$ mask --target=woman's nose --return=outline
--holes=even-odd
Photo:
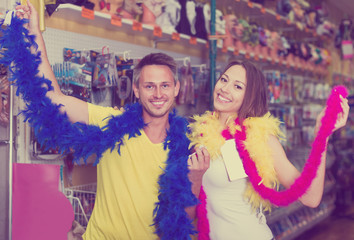
[[[230,83],[231,82],[227,82],[223,84],[220,89],[224,92],[228,92],[229,91]]]

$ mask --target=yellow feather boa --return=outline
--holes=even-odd
[[[279,127],[280,121],[276,118],[272,117],[269,112],[262,117],[256,117],[248,118],[244,121],[247,131],[247,138],[244,144],[256,166],[259,174],[262,178],[264,185],[273,189],[278,187],[278,181],[274,167],[274,162],[271,150],[267,143],[269,136],[273,135],[277,137],[282,137],[284,136]],[[188,136],[191,142],[190,147],[198,147],[202,145],[206,147],[211,157],[211,160],[218,158],[220,155],[220,148],[226,142],[221,133],[224,129],[220,122],[216,113],[207,111],[206,113],[200,116],[198,115],[191,117],[195,121],[189,125],[191,132]],[[261,206],[266,210],[271,210],[271,203],[267,200],[262,199],[258,193],[254,189],[250,183],[249,184],[243,196],[250,202],[254,210],[255,209]],[[228,122],[227,127],[233,136],[236,131],[240,127],[235,124],[234,119],[230,118]]]

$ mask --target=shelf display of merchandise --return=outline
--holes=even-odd
[[[9,99],[10,93],[10,85],[8,79],[7,73],[7,69],[4,65],[0,65],[0,92],[1,96],[0,101],[0,125],[3,126],[7,126],[9,125],[10,105]]]
[[[53,71],[57,79],[62,92],[67,95],[73,96],[88,102],[92,102],[98,104],[104,104],[105,106],[122,107],[129,103],[133,103],[137,101],[133,92],[133,69],[140,59],[136,58],[132,59],[124,54],[116,53],[99,53],[93,50],[79,50],[65,47],[63,50],[63,63],[56,63],[52,65]],[[186,106],[196,113],[201,113],[207,110],[209,106],[209,72],[205,64],[192,65],[189,57],[181,59],[176,59],[177,63],[178,75],[181,85],[180,91],[176,101],[177,108]],[[192,113],[184,113],[185,116]]]
[[[334,148],[335,156],[336,160],[333,166],[333,173],[337,181],[336,190],[337,197],[336,202],[336,210],[339,216],[341,215],[345,215],[348,209],[351,205],[354,199],[354,193],[353,189],[354,179],[354,169],[353,165],[354,157],[353,151],[354,147],[354,113],[353,109],[354,105],[354,95],[352,95],[348,98],[351,109],[346,127],[334,134],[332,141]]]

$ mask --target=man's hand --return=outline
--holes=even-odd
[[[29,30],[30,35],[31,34],[36,34],[40,33],[39,20],[38,14],[35,8],[30,2],[29,0],[27,1],[27,5],[19,5],[14,9],[18,10],[16,12],[17,17],[21,19],[26,18],[24,19],[29,19],[29,23],[24,26]]]

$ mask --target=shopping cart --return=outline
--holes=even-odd
[[[71,203],[74,211],[75,216],[75,220],[82,226],[86,228],[94,206],[96,194],[97,184],[95,183],[90,183],[92,184],[81,185],[64,188],[64,193]]]

